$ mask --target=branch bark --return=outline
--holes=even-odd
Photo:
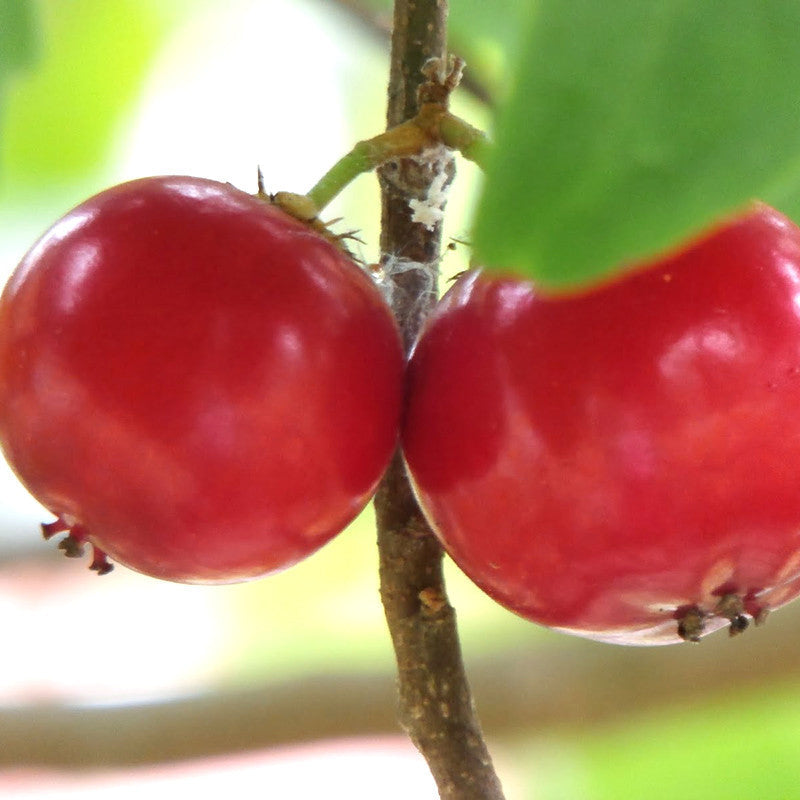
[[[417,505],[398,452],[375,498],[382,600],[397,659],[400,723],[427,761],[443,800],[502,800],[503,795],[478,723],[462,660],[454,610],[448,602],[442,571],[442,551]],[[441,155],[427,159],[405,159],[385,165],[379,172],[382,192],[382,263],[392,287],[392,304],[408,349],[435,301],[442,224],[429,218],[427,223],[415,221],[414,203],[430,203],[433,184],[445,170],[452,181],[454,163]],[[421,68],[433,57],[446,63],[447,0],[396,0],[392,41],[387,128],[411,119],[419,109],[417,93],[425,78]],[[404,269],[393,269],[401,257]]]
[[[348,14],[351,20],[359,24],[367,31],[383,42],[389,40],[391,35],[390,15],[378,11],[370,3],[366,3],[361,0],[334,0],[335,4]],[[490,106],[494,105],[495,100],[490,89],[478,78],[472,73],[468,73],[462,85],[463,89],[479,101]]]

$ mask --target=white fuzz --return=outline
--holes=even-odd
[[[409,201],[409,206],[412,212],[412,221],[422,225],[431,230],[444,219],[444,210],[452,181],[452,170],[447,170],[453,158],[451,151],[442,145],[437,145],[425,150],[414,158],[418,163],[436,172],[435,176],[424,199],[413,199]]]
[[[419,262],[393,255],[386,255],[382,264],[375,272],[375,279],[387,302],[391,305],[395,294],[398,289],[395,279],[397,275],[411,271],[418,271],[422,277],[423,287],[419,295],[419,303],[423,304],[435,291],[436,280],[438,276],[438,262],[432,263]]]

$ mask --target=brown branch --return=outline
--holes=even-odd
[[[371,4],[362,2],[362,0],[334,0],[335,4],[343,9],[347,13],[351,20],[361,25],[364,30],[382,42],[389,41],[391,34],[391,15],[382,13]],[[477,100],[491,107],[495,105],[495,100],[489,87],[476,77],[475,73],[467,72],[460,86]],[[460,54],[468,56],[469,52]]]
[[[442,552],[416,503],[398,453],[382,483],[375,500],[378,528],[381,594],[398,664],[399,716],[401,724],[428,763],[443,800],[500,800],[503,796],[474,710],[462,660],[454,612],[447,599],[442,571]],[[441,239],[441,223],[415,223],[411,202],[428,200],[433,182],[446,170],[452,180],[453,165],[445,159],[406,159],[384,166],[379,173],[382,191],[382,260],[388,279],[393,281],[392,302],[407,348],[413,343],[423,319],[434,303]],[[422,67],[435,58],[446,64],[447,0],[396,0],[390,73],[387,127],[392,127],[414,117],[419,110],[418,93],[425,80]],[[394,271],[391,266],[399,256],[416,268]]]
[[[481,701],[482,719],[493,740],[516,741],[548,731],[583,737],[615,723],[630,724],[637,715],[678,708],[697,715],[707,714],[709,705],[764,691],[765,687],[794,685],[800,656],[800,603],[773,614],[765,626],[732,640],[720,632],[698,645],[643,649],[601,645],[562,635],[528,648],[519,643],[513,650],[474,660],[469,673]],[[69,707],[52,703],[0,708],[0,768],[40,766],[74,769],[119,767],[189,759],[325,739],[384,735],[397,729],[391,707],[395,687],[388,671],[348,674],[327,671],[319,675],[189,698],[121,707]]]

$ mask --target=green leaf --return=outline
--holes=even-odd
[[[31,64],[35,57],[35,15],[30,0],[0,0],[0,125],[5,111],[5,98],[6,88],[10,78],[18,70]]]
[[[687,698],[687,703],[652,707],[652,696],[639,703],[634,680],[629,704],[614,718],[595,723],[590,719],[568,731],[564,725],[529,732],[529,738],[520,738],[506,754],[507,762],[519,765],[523,795],[538,798],[580,798],[584,800],[702,800],[784,800],[797,797],[798,774],[796,732],[800,698],[797,687],[788,681],[776,683],[774,675],[760,671],[754,659],[753,671],[758,677],[751,684],[721,681],[719,689],[704,700]],[[626,667],[634,677],[647,666],[632,659]],[[650,669],[655,662],[668,675],[666,663],[650,661]],[[696,661],[698,672],[707,668],[700,661]]]
[[[30,0],[0,0],[0,85],[2,85],[7,77],[14,70],[32,63],[35,53],[35,37],[34,33],[36,28],[34,10]]]
[[[655,0],[640,3],[627,0],[537,0],[512,90],[497,122],[496,142],[474,228],[474,257],[489,268],[530,276],[547,291],[565,291],[604,279],[632,264],[664,251],[756,197],[775,203],[800,186],[800,2],[789,0]]]
[[[595,800],[672,800],[676,798],[724,798],[728,800],[774,800],[796,796],[797,780],[796,726],[800,703],[797,690],[790,685],[773,684],[765,680],[754,690],[744,690],[684,709],[672,709],[645,715],[616,728],[585,737],[585,768],[587,795]]]

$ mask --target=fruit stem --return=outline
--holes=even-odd
[[[428,102],[421,105],[419,111],[415,117],[369,139],[360,141],[328,171],[306,195],[319,212],[359,175],[372,170],[389,161],[420,154],[425,150],[438,144],[443,144],[484,168],[490,145],[484,133],[448,111],[441,102]]]
[[[463,156],[485,171],[488,157],[491,149],[491,144],[486,134],[450,112],[445,112],[439,119],[438,131],[441,142],[450,149],[457,150]]]
[[[419,152],[431,143],[425,131],[413,121],[409,121],[370,139],[360,141],[327,172],[307,194],[314,203],[318,210],[322,209],[352,181],[361,174],[372,170],[387,160],[415,154]]]

